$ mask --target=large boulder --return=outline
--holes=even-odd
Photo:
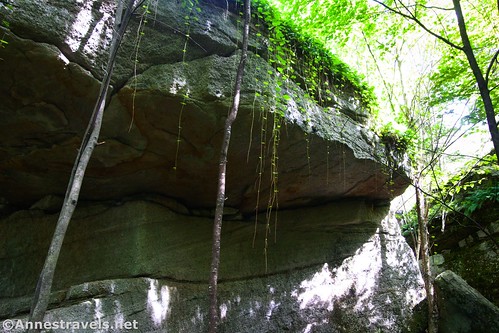
[[[88,200],[115,199],[138,193],[156,193],[176,198],[189,207],[213,207],[217,181],[218,159],[225,117],[231,104],[232,84],[238,60],[237,44],[239,37],[237,16],[210,3],[205,3],[195,19],[190,17],[189,36],[184,32],[186,8],[176,1],[159,3],[139,43],[130,30],[118,57],[113,89],[106,112],[100,141],[87,171],[81,197]],[[48,194],[63,195],[73,162],[97,95],[110,37],[114,1],[75,1],[62,2],[20,1],[10,19],[12,32],[5,32],[9,45],[1,50],[0,77],[3,83],[0,89],[2,123],[0,127],[0,184],[4,201],[18,207],[27,207]],[[321,108],[292,81],[279,79],[279,73],[260,56],[250,51],[243,87],[239,116],[234,126],[229,156],[226,204],[247,214],[267,207],[270,193],[279,192],[279,207],[291,207],[352,197],[384,201],[396,196],[407,186],[404,171],[391,164],[392,160],[386,157],[386,149],[372,133],[351,117],[352,113],[363,113],[361,102],[338,89],[335,106]],[[264,52],[262,37],[253,37],[252,50]],[[187,41],[189,45],[184,57],[183,46]],[[137,17],[131,26],[139,24]]]
[[[366,126],[366,110],[360,97],[345,85],[334,87],[330,103],[322,106],[301,88],[307,77],[295,81],[283,78],[268,60],[268,39],[254,27],[242,91],[240,111],[233,128],[229,153],[219,292],[222,329],[227,332],[378,332],[402,332],[412,314],[412,308],[425,296],[415,258],[388,214],[388,201],[407,187],[407,175],[395,156]],[[191,8],[190,1],[157,1],[142,33],[136,33],[142,17],[136,14],[119,53],[100,139],[86,173],[78,207],[68,230],[57,267],[48,321],[137,321],[142,332],[205,332],[207,323],[207,295],[213,214],[222,131],[232,99],[233,81],[240,53],[241,27],[235,1],[206,0]],[[25,319],[54,227],[76,153],[99,90],[112,29],[115,0],[17,0],[4,37],[10,44],[0,50],[0,117],[0,197],[0,318]],[[1,4],[1,12],[10,10]]]
[[[388,207],[374,207],[364,201],[355,200],[308,208],[281,211],[268,230],[266,224],[237,220],[225,222],[222,234],[219,298],[223,332],[332,332],[401,332],[412,315],[412,309],[424,296],[421,278],[414,256],[400,234],[396,220],[385,217]],[[151,332],[206,332],[208,313],[207,281],[209,276],[212,218],[199,216],[172,200],[155,196],[121,202],[82,205],[69,228],[57,267],[51,308],[46,317],[47,321],[94,321],[137,320],[140,330]],[[37,209],[15,213],[0,223],[0,232],[3,240],[0,264],[0,318],[24,320],[57,216]]]
[[[439,332],[446,333],[495,333],[499,332],[499,308],[489,301],[476,290],[467,284],[466,281],[451,271],[447,270],[437,276],[435,280],[435,284],[437,293],[437,302],[440,316],[439,325]]]
[[[481,163],[470,170],[466,170],[466,174],[459,178],[463,189],[452,198],[452,205],[462,211],[458,212],[448,212],[444,217],[440,216],[435,217],[431,222],[430,234],[435,245],[434,251],[438,251],[433,257],[432,261],[436,275],[446,270],[450,270],[457,274],[489,300],[499,307],[499,287],[496,277],[499,271],[499,206],[496,198],[499,191],[499,166],[487,163]],[[466,212],[469,208],[470,212]]]

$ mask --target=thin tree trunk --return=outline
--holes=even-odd
[[[420,260],[421,238],[419,236],[419,230],[416,231],[416,236],[413,235],[413,236],[415,240],[415,244],[416,260],[418,261]]]
[[[427,226],[428,220],[428,211],[425,198],[421,190],[421,185],[419,177],[415,180],[416,200],[416,207],[418,223],[419,236],[421,247],[421,257],[423,278],[424,280],[427,297],[428,309],[428,333],[438,333],[438,314],[435,300],[434,281],[431,269],[429,247],[429,242]]]
[[[397,3],[409,13],[402,12],[398,8],[393,8],[379,0],[372,0],[390,11],[414,22],[427,32],[448,45],[456,49],[464,52],[466,56],[478,86],[479,90],[484,106],[488,128],[499,165],[499,131],[498,124],[495,118],[495,110],[493,105],[488,87],[488,82],[481,71],[474,54],[467,32],[462,9],[460,4],[460,0],[452,0],[454,5],[454,10],[456,14],[461,39],[463,46],[457,45],[445,37],[432,31],[423,24],[416,16],[416,15],[410,12],[409,8],[399,1]],[[494,61],[493,57],[490,65]]]
[[[489,130],[499,165],[499,132],[498,125],[495,119],[495,112],[488,87],[488,84],[484,77],[475,57],[467,32],[462,9],[460,4],[460,0],[453,0],[454,8],[458,23],[461,39],[463,43],[463,47],[462,49],[467,58],[477,83],[484,106]]]
[[[249,32],[249,28],[251,13],[251,0],[245,0],[244,7],[244,23],[242,52],[236,76],[233,101],[230,112],[225,123],[224,137],[222,143],[219,164],[218,193],[217,192],[216,206],[213,229],[212,257],[211,270],[209,289],[210,302],[209,315],[209,333],[216,333],[218,328],[219,322],[217,295],[218,274],[220,259],[220,247],[221,233],[225,196],[227,157],[231,134],[231,127],[237,116],[240,100],[241,88],[247,55]]]
[[[114,32],[107,66],[107,70],[101,84],[100,92],[87,128],[83,138],[81,146],[74,164],[63,204],[45,262],[38,281],[31,308],[29,320],[33,324],[42,322],[48,306],[55,270],[65,234],[73,213],[76,207],[85,171],[98,139],[100,131],[108,91],[117,51],[133,11],[133,7],[135,0],[128,0],[125,6],[121,0],[118,0],[114,28]],[[39,329],[34,329],[30,332],[39,332]]]

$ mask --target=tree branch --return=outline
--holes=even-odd
[[[460,0],[451,0],[453,1],[460,34],[463,45],[462,51],[465,53],[474,76],[483,102],[489,131],[498,161],[497,162],[499,165],[499,130],[497,127],[497,123],[495,119],[495,109],[490,95],[490,91],[488,88],[488,83],[485,79],[476,59],[467,31],[463,12],[461,7]]]
[[[418,25],[424,30],[436,38],[440,40],[446,44],[452,47],[462,51],[463,47],[456,44],[452,42],[446,38],[434,32],[428,28],[416,17],[409,11],[407,7],[403,7],[411,14],[408,14],[404,13],[385,4],[381,1],[377,0],[371,0],[378,4],[382,6],[388,10],[396,14],[401,16],[414,22]]]
[[[394,115],[396,113],[395,104],[394,106],[392,95],[393,97],[393,88],[390,88],[384,77],[380,67],[379,66],[377,59],[372,50],[371,45],[370,45],[364,32],[362,30],[362,35],[365,43],[372,58],[382,81],[387,93],[389,98],[388,98],[392,112],[393,112]]]
[[[497,63],[497,61],[499,54],[499,48],[495,53],[493,57],[490,62],[486,72],[485,79],[485,80],[488,86],[489,80],[489,76],[491,72],[493,66],[496,61]]]
[[[421,4],[417,4],[415,5],[426,9],[434,9],[446,11],[452,11],[455,9],[453,8],[448,8],[436,6],[426,6]]]

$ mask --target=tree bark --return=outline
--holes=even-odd
[[[251,0],[245,0],[244,7],[244,18],[243,37],[242,52],[236,76],[233,101],[230,112],[226,120],[223,140],[220,154],[219,165],[218,191],[216,201],[216,205],[213,229],[212,258],[209,291],[210,300],[209,317],[209,332],[213,333],[217,332],[220,319],[218,314],[217,289],[219,264],[220,262],[220,247],[222,223],[225,198],[226,177],[227,157],[231,134],[231,127],[237,116],[240,100],[241,88],[247,55],[249,32],[249,28],[251,13]]]
[[[86,168],[97,142],[99,135],[108,92],[117,52],[123,36],[134,9],[134,4],[135,0],[128,0],[125,6],[121,0],[118,0],[114,28],[114,32],[106,71],[95,106],[76,158],[66,192],[65,198],[43,268],[40,274],[32,304],[29,319],[34,325],[38,322],[42,322],[48,306],[55,270],[67,228],[77,204],[80,191]],[[39,329],[34,329],[29,332],[39,332]]]
[[[431,269],[428,232],[427,228],[428,220],[428,211],[425,198],[421,190],[421,181],[419,177],[415,180],[416,202],[416,209],[417,213],[419,237],[421,246],[421,260],[422,272],[427,296],[428,312],[428,333],[438,333],[438,313],[435,300],[434,281],[433,275]]]
[[[464,52],[466,56],[478,86],[479,90],[484,106],[489,132],[491,137],[498,163],[499,165],[499,132],[498,125],[495,119],[495,113],[494,106],[491,99],[488,83],[485,79],[475,57],[467,32],[462,9],[460,4],[460,0],[453,0],[454,8],[458,23],[461,38],[463,45],[462,51]]]

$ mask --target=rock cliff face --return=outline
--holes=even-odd
[[[254,224],[247,221],[233,221],[225,223],[223,231],[220,276],[220,303],[224,332],[301,332],[305,331],[374,332],[378,329],[388,332],[400,332],[410,317],[412,307],[422,298],[421,281],[410,250],[390,218],[378,223],[386,214],[386,208],[375,208],[358,201],[352,201],[279,212],[277,234],[271,233],[266,257],[264,251],[265,225],[258,225],[253,247]],[[212,218],[195,217],[173,201],[162,201],[157,197],[150,197],[146,200],[131,200],[119,206],[102,204],[82,205],[72,223],[63,247],[55,279],[53,307],[47,318],[54,320],[106,321],[113,322],[119,318],[128,321],[138,320],[140,331],[205,332],[207,323],[207,278],[209,274]],[[1,237],[8,237],[2,261],[0,316],[10,318],[22,318],[29,308],[30,295],[33,290],[57,216],[37,210],[17,212],[1,222]]]
[[[499,307],[499,289],[496,276],[499,269],[499,249],[497,241],[499,237],[499,208],[496,201],[487,201],[472,214],[473,222],[457,214],[449,214],[445,231],[442,233],[442,219],[432,221],[433,227],[431,233],[438,248],[438,254],[432,255],[432,262],[436,275],[445,270],[452,270],[495,305]],[[499,174],[491,178],[492,184],[496,184],[499,180]]]
[[[451,271],[447,270],[438,275],[435,280],[436,290],[438,297],[438,306],[441,319],[439,323],[439,332],[447,333],[458,332],[470,333],[473,332],[494,333],[499,332],[499,308],[492,303],[477,291],[471,287],[460,277]]]
[[[178,199],[187,206],[208,207],[213,205],[216,180],[217,164],[224,120],[231,102],[232,84],[237,63],[237,44],[240,39],[235,17],[224,9],[206,4],[196,20],[192,19],[188,39],[184,30],[186,10],[180,0],[166,4],[159,4],[139,43],[134,34],[136,27],[132,26],[118,57],[113,92],[106,112],[101,140],[86,176],[82,199],[114,199],[142,192],[153,192]],[[48,194],[63,194],[76,150],[94,104],[109,41],[114,1],[72,1],[66,2],[18,1],[10,19],[14,35],[8,34],[9,47],[2,49],[1,76],[2,122],[0,129],[3,141],[0,183],[5,190],[2,195],[12,205],[26,207]],[[260,161],[265,164],[260,207],[266,207],[270,180],[269,167],[273,150],[273,115],[278,109],[286,111],[277,148],[279,160],[279,205],[283,207],[347,197],[388,199],[406,186],[400,173],[392,173],[385,167],[384,150],[364,127],[340,111],[350,107],[349,114],[363,112],[348,96],[337,96],[337,107],[323,109],[307,98],[294,83],[288,82],[281,92],[277,91],[277,73],[263,59],[251,54],[246,73],[240,116],[235,126],[229,159],[227,205],[247,213],[255,210],[257,168]],[[263,40],[252,40],[253,47],[264,52]],[[286,91],[291,98],[284,106],[278,97]],[[183,62],[183,46],[186,42],[188,46]],[[39,17],[35,22],[28,18]]]
[[[224,5],[234,6],[233,2],[201,1],[194,11],[181,1],[159,1],[153,8],[143,34],[136,34],[140,18],[137,14],[119,54],[101,137],[84,180],[81,202],[66,239],[56,273],[52,307],[47,320],[138,320],[140,331],[204,332],[207,321],[207,282],[210,259],[211,217],[215,196],[217,166],[223,126],[230,103],[240,40],[238,17]],[[423,298],[420,275],[411,252],[388,213],[387,202],[406,187],[404,171],[391,172],[386,148],[364,126],[365,111],[350,92],[337,90],[330,107],[321,108],[293,82],[277,83],[279,75],[265,60],[267,39],[253,33],[239,116],[233,129],[228,166],[226,223],[223,230],[220,304],[225,332],[305,332],[402,331],[414,305]],[[9,46],[0,49],[0,115],[0,182],[3,218],[0,222],[0,318],[24,318],[53,230],[72,164],[97,94],[113,19],[113,1],[74,0],[60,1],[17,0],[8,17],[11,29],[4,34]],[[274,189],[278,191],[278,215],[267,229],[265,212]],[[7,1],[0,1],[2,13],[8,12]]]

